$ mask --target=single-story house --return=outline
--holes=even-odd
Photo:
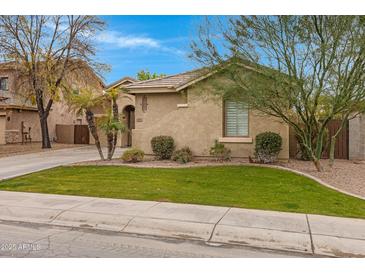
[[[282,137],[283,143],[279,159],[289,159],[289,129],[287,125],[277,118],[268,116],[249,108],[243,103],[226,100],[209,95],[209,91],[212,87],[211,79],[216,76],[209,73],[202,73],[201,69],[155,79],[135,82],[125,86],[129,94],[135,96],[135,103],[130,105],[129,119],[134,119],[128,124],[131,132],[131,141],[129,145],[142,149],[147,154],[152,154],[150,142],[154,136],[163,135],[169,135],[174,138],[177,149],[188,145],[196,156],[208,157],[210,149],[216,140],[223,144],[232,151],[232,157],[239,157],[246,158],[254,155],[254,141],[257,134],[268,131],[276,132]],[[123,112],[127,111],[125,106]]]

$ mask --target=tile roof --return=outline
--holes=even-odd
[[[124,77],[116,81],[115,81],[110,84],[106,86],[106,89],[108,89],[112,87],[116,86],[120,84],[123,84],[123,82],[128,82],[128,81],[133,83],[136,82],[137,82],[137,80],[131,77],[127,76],[125,77]]]
[[[194,70],[174,75],[167,76],[159,78],[142,81],[136,82],[125,87],[128,89],[147,88],[178,88],[200,77],[205,74],[207,70],[203,69],[196,69],[198,70]]]

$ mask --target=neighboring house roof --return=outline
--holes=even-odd
[[[1,110],[12,109],[25,110],[34,111],[38,111],[37,107],[25,105],[19,105],[7,104],[3,104],[5,105],[0,104],[0,108]]]
[[[211,75],[207,69],[198,69],[174,75],[167,76],[143,81],[136,82],[125,87],[131,92],[129,93],[134,93],[137,89],[154,88],[164,88],[173,89],[177,91],[190,85]]]
[[[9,61],[11,62],[4,62],[0,63],[0,68],[1,70],[14,69],[16,64],[14,61]]]
[[[126,85],[131,84],[137,82],[137,80],[131,77],[127,76],[128,77],[124,77],[106,86],[106,89],[108,89],[116,87],[122,85]]]

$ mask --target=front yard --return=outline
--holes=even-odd
[[[20,191],[118,198],[144,200],[167,201],[171,202],[226,206],[294,212],[365,218],[365,201],[360,199],[343,194],[325,187],[308,178],[283,170],[254,166],[226,166],[183,168],[179,169],[165,168],[139,168],[120,166],[68,166],[35,173],[0,182],[0,190]]]

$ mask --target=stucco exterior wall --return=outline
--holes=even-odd
[[[20,92],[17,92],[17,85],[19,74],[15,71],[11,69],[1,69],[0,72],[0,77],[7,77],[8,79],[8,91],[0,90],[0,96],[7,97],[8,99],[4,101],[0,101],[0,108],[1,106],[10,105],[21,105],[32,106],[30,100],[28,100],[28,98],[21,96]]]
[[[137,147],[145,151],[146,154],[152,154],[150,143],[151,138],[158,135],[169,135],[173,137],[176,143],[177,148],[187,145],[191,148],[195,156],[209,156],[209,149],[214,144],[214,140],[223,137],[223,117],[222,100],[215,98],[208,98],[201,96],[194,88],[187,90],[187,96],[181,93],[149,94],[136,94],[136,105],[135,110],[136,127],[132,132],[132,140],[133,147]],[[279,155],[281,159],[289,159],[289,129],[287,125],[275,118],[264,115],[255,111],[249,110],[249,136],[253,141],[248,143],[225,143],[225,146],[231,149],[233,157],[241,157],[245,158],[254,154],[254,139],[258,133],[268,131],[279,133],[283,139],[283,148]],[[147,95],[147,111],[143,113],[141,105],[143,95]],[[187,104],[187,107],[178,107],[177,104]]]
[[[352,160],[365,160],[365,115],[363,114],[364,115],[360,115],[355,118],[350,120],[349,123],[349,159]]]
[[[21,142],[21,122],[24,122],[25,130],[28,131],[28,128],[31,127],[31,135],[32,141],[37,142],[41,142],[41,133],[38,112],[26,110],[11,109],[7,110],[6,127],[6,131],[18,131],[17,138],[12,137],[10,141],[9,137],[7,143],[17,143]],[[11,135],[15,136],[14,134]]]

